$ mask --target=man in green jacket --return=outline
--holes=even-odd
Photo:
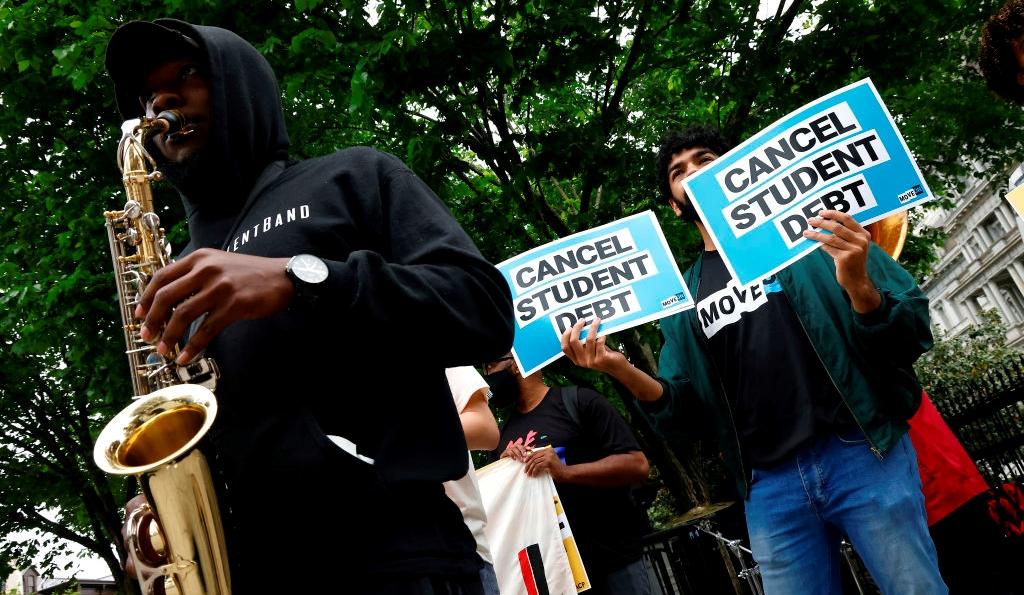
[[[662,321],[665,342],[660,357],[660,378],[653,378],[631,365],[622,354],[605,346],[603,338],[580,342],[581,322],[563,336],[563,351],[578,365],[610,373],[637,397],[659,431],[672,442],[714,426],[727,464],[744,496],[752,549],[768,595],[805,593],[809,595],[840,594],[839,540],[847,535],[884,593],[939,594],[948,592],[938,571],[934,546],[928,533],[922,491],[906,421],[920,404],[920,389],[911,364],[932,345],[927,300],[909,274],[870,241],[870,236],[849,214],[825,210],[809,222],[816,228],[803,233],[822,247],[769,278],[743,287],[733,280],[681,185],[684,179],[728,151],[729,145],[715,130],[699,127],[665,137],[657,165],[659,189],[676,215],[698,226],[706,250],[684,276],[697,307]],[[589,331],[594,336],[600,320],[594,320]]]

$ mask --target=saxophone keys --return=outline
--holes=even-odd
[[[125,233],[117,236],[118,239],[127,245],[132,246],[137,246],[141,241],[140,236],[137,230],[133,228],[130,228]]]
[[[143,226],[151,232],[156,234],[160,229],[160,221],[159,216],[152,212],[146,212],[142,217]]]
[[[128,200],[125,204],[123,210],[123,216],[128,219],[134,220],[141,216],[142,212],[141,204],[135,200]]]

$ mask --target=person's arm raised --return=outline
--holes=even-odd
[[[604,336],[594,339],[601,321],[596,317],[589,328],[587,340],[581,341],[579,335],[586,323],[583,319],[564,332],[561,338],[562,351],[575,365],[609,374],[621,383],[640,401],[655,401],[663,396],[663,385],[646,373],[632,365],[621,352],[608,348]]]

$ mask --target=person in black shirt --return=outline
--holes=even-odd
[[[644,513],[633,503],[629,488],[646,480],[649,470],[647,459],[626,423],[601,394],[583,387],[548,387],[539,371],[523,379],[511,355],[484,365],[485,378],[492,389],[491,403],[498,407],[515,404],[503,426],[494,459],[510,457],[525,463],[524,472],[533,477],[547,471],[555,482],[595,595],[624,593],[646,595],[654,593],[641,557],[641,539],[648,527]]]
[[[769,468],[779,463],[798,447],[812,438],[823,428],[855,430],[856,426],[846,413],[839,395],[806,338],[785,294],[775,276],[742,288],[731,277],[718,251],[710,250],[702,254],[702,271],[696,299],[697,318],[708,341],[713,360],[718,367],[733,409],[745,464],[752,468]],[[770,353],[773,357],[760,357]]]
[[[513,338],[510,289],[498,271],[486,261],[438,197],[397,158],[363,147],[303,161],[290,160],[279,89],[271,66],[253,46],[230,31],[168,19],[129,23],[116,30],[107,47],[107,64],[122,117],[129,119],[179,109],[187,124],[178,133],[155,135],[148,149],[185,204],[190,241],[181,258],[161,269],[148,283],[135,314],[141,321],[141,335],[164,355],[182,339],[179,364],[204,351],[219,364],[218,414],[207,449],[224,485],[220,492],[234,592],[481,593],[474,539],[441,484],[467,474],[466,444],[444,370],[507,352]],[[402,374],[394,374],[394,341],[413,332],[430,338],[432,346],[402,360]],[[273,582],[289,580],[288,572],[301,572],[301,584],[294,588]],[[354,443],[358,458],[337,445]]]

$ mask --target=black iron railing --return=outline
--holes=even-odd
[[[733,568],[728,567],[715,539],[707,533],[700,530],[696,524],[686,524],[652,534],[645,538],[644,555],[654,580],[664,595],[735,595],[737,591],[729,576]],[[743,595],[750,595],[746,588],[741,587],[739,592]]]
[[[992,487],[1024,478],[1024,355],[1014,357],[1005,367],[990,372],[975,380],[937,389],[931,396],[940,413],[976,463],[980,471]]]

